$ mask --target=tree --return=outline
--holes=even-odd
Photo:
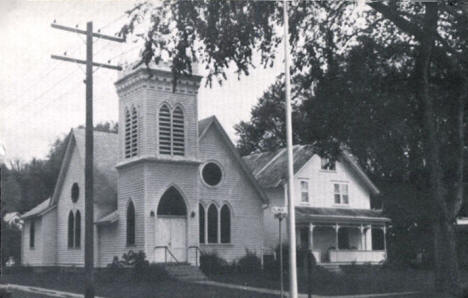
[[[322,1],[292,2],[290,13],[291,30],[290,41],[296,46],[292,53],[294,60],[293,73],[299,89],[309,90],[316,80],[327,78],[330,85],[317,90],[331,96],[346,96],[350,92],[343,88],[336,88],[340,79],[340,57],[350,54],[352,49],[366,41],[374,41],[373,53],[380,62],[379,67],[406,68],[409,74],[407,100],[393,96],[387,98],[390,103],[395,99],[409,110],[398,110],[411,115],[402,124],[405,129],[413,122],[416,128],[408,130],[406,137],[411,146],[402,150],[411,158],[398,160],[407,167],[428,171],[423,183],[430,189],[430,204],[435,216],[433,228],[437,287],[442,290],[459,294],[460,290],[455,248],[454,221],[462,205],[463,191],[464,107],[467,95],[466,70],[466,38],[468,34],[467,7],[459,2],[415,3],[391,3],[369,2],[363,18],[356,18],[353,4],[348,2]],[[139,37],[146,39],[141,63],[158,62],[163,58],[171,58],[175,84],[180,77],[191,73],[191,63],[198,60],[208,68],[207,84],[211,83],[214,78],[220,82],[226,78],[225,71],[233,65],[239,74],[248,74],[252,67],[254,52],[258,51],[263,67],[271,64],[276,54],[275,50],[280,41],[276,28],[282,24],[281,2],[241,1],[164,1],[162,6],[153,6],[148,3],[142,4],[129,11],[130,21],[121,31],[124,35],[133,32],[137,22],[148,16],[151,24],[150,30]],[[375,162],[376,157],[366,153],[379,152],[358,144],[357,139],[341,134],[324,142],[324,150],[333,153],[338,145],[353,148],[364,165],[371,170],[382,165]],[[357,108],[341,101],[343,108],[357,111],[370,103],[363,99]],[[393,140],[396,129],[386,130],[384,126],[381,130],[384,139]],[[352,128],[363,126],[356,118],[344,120]],[[388,52],[387,48],[400,50],[396,59]],[[383,112],[387,111],[385,101],[379,101]],[[379,111],[368,108],[369,118]]]

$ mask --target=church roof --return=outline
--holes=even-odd
[[[114,165],[118,162],[119,152],[118,147],[119,141],[117,133],[94,131],[94,157],[93,161],[94,167],[94,199],[97,204],[111,204],[116,206],[117,190],[117,181],[118,175]],[[84,171],[85,151],[85,129],[81,128],[77,128],[71,130],[69,140],[58,178],[57,184],[53,194],[51,204],[55,204],[57,202],[65,176],[67,170],[69,165],[74,146],[76,146]]]
[[[52,209],[52,207],[50,207],[50,198],[48,198],[33,208],[22,215],[21,216],[22,219],[24,219],[39,215],[43,214]]]
[[[262,187],[267,188],[275,188],[279,186],[283,180],[287,178],[287,152],[285,148],[281,148],[281,149],[271,152],[256,153],[243,157],[243,159],[250,169],[255,177]],[[313,145],[293,145],[294,171],[295,175],[312,157],[316,151]],[[375,196],[381,192],[375,186],[350,154],[345,151],[342,151],[341,155],[343,162],[348,164],[353,171]]]

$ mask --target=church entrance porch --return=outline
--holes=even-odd
[[[185,201],[180,193],[175,187],[171,187],[164,193],[159,202],[155,228],[155,244],[153,255],[153,261],[158,263],[187,262],[187,210]]]

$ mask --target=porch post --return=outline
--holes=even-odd
[[[365,239],[364,227],[361,223],[360,227],[361,243],[361,250],[366,250]]]
[[[340,226],[337,224],[335,224],[335,238],[336,250],[339,250],[339,241],[338,237],[339,231]]]
[[[310,222],[309,229],[309,235],[310,241],[309,246],[311,251],[313,251],[314,247],[313,231],[314,231],[315,226],[311,223]]]
[[[384,224],[383,231],[383,235],[384,247],[384,251],[388,250],[387,249],[386,244],[386,227]]]

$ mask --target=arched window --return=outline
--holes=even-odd
[[[30,239],[30,248],[34,248],[35,246],[35,222],[33,218],[30,223],[30,228],[29,233]]]
[[[125,108],[125,137],[124,146],[125,158],[127,158],[131,157],[132,149],[132,136],[131,117],[130,113],[127,108],[126,110]]]
[[[218,243],[218,211],[215,205],[213,204],[212,203],[208,209],[208,243]]]
[[[72,211],[69,212],[68,221],[68,246],[69,248],[73,248],[74,246],[74,216]]]
[[[131,155],[132,157],[137,155],[138,153],[138,115],[137,111],[135,107],[132,108],[131,123]]]
[[[134,245],[135,243],[135,209],[134,205],[132,201],[130,201],[128,206],[127,209],[127,245]]]
[[[171,154],[171,115],[169,107],[167,105],[163,105],[160,109],[159,114],[159,153],[162,154]]]
[[[185,143],[184,128],[184,115],[182,110],[179,106],[174,109],[173,115],[172,130],[172,142],[173,154],[175,155],[179,155],[183,156],[185,152],[185,148],[184,143]]]
[[[175,187],[170,187],[162,196],[159,203],[157,211],[157,215],[185,216],[187,213],[185,202],[182,196],[179,192]]]
[[[80,211],[76,211],[75,218],[75,235],[74,246],[75,248],[79,248],[81,243],[81,216]]]
[[[230,243],[231,241],[231,214],[228,206],[224,205],[221,209],[220,216],[220,220],[221,228],[220,226],[221,236],[221,243]]]
[[[199,242],[201,243],[205,243],[205,212],[204,208],[200,203],[199,206]]]

